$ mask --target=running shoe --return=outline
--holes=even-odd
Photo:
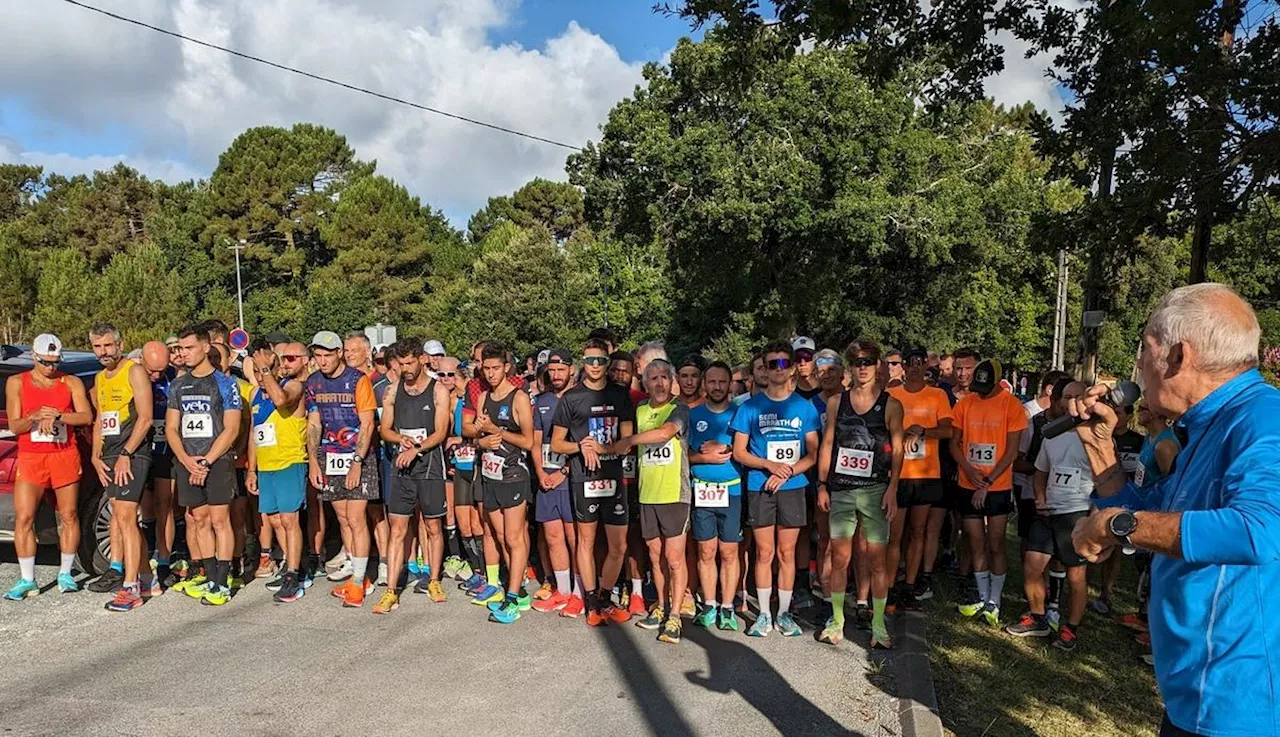
[[[1023,614],[1017,622],[1004,628],[1006,633],[1018,637],[1047,637],[1052,632],[1045,618],[1028,612]]]
[[[517,600],[510,598],[505,598],[501,605],[495,610],[491,610],[488,619],[493,622],[504,624],[510,624],[519,619],[521,610]]]
[[[438,581],[431,581],[427,588],[427,592],[432,602],[438,603],[442,603],[446,601],[447,597],[440,582]]]
[[[680,610],[680,616],[692,618],[696,616],[697,612],[696,604],[693,598],[686,595],[682,602]]]
[[[987,602],[979,601],[971,601],[958,605],[957,609],[960,615],[967,617],[973,617],[984,611]]]
[[[530,565],[526,569],[524,581],[527,582],[540,583],[540,579],[534,567]]]
[[[419,576],[421,572],[416,559],[411,559],[406,563],[406,568],[411,578],[415,578]]]
[[[494,602],[501,602],[505,595],[504,591],[500,588],[491,584],[486,584],[485,587],[476,593],[473,598],[472,603],[476,605],[484,606]]]
[[[648,630],[655,630],[661,627],[666,618],[666,614],[662,606],[655,604],[645,617],[639,620],[635,623],[637,627]]]
[[[600,627],[608,625],[609,620],[605,618],[599,609],[588,609],[586,613],[586,624],[590,627]]]
[[[388,585],[388,565],[384,562],[380,562],[378,565],[378,573],[375,582],[375,586],[384,587]]]
[[[550,582],[544,582],[533,595],[534,599],[540,601],[551,597],[555,590]]]
[[[182,590],[188,596],[195,599],[202,599],[207,592],[214,586],[213,582],[209,580],[204,576],[198,574],[189,578],[190,584]]]
[[[840,643],[843,639],[843,628],[842,623],[837,623],[833,618],[828,620],[825,626],[819,635],[818,641],[823,643],[833,645]]]
[[[177,592],[183,592],[193,584],[197,576],[193,575],[178,576],[176,572],[172,575],[177,576],[177,580],[167,587]]]
[[[1075,628],[1069,625],[1063,625],[1059,630],[1057,638],[1053,642],[1051,647],[1068,652],[1076,650],[1078,643],[1078,637],[1075,631]]]
[[[112,593],[122,586],[124,581],[123,573],[117,572],[114,568],[110,568],[93,582],[86,587],[90,592],[97,593]]]
[[[705,607],[693,620],[694,625],[706,628],[710,628],[716,625],[717,611],[714,607]]]
[[[607,602],[601,607],[600,614],[610,621],[621,624],[627,622],[631,616],[628,611],[615,607],[611,602]]]
[[[57,577],[57,587],[60,593],[74,593],[80,591],[80,586],[71,573],[59,573]]]
[[[1133,637],[1136,642],[1145,647],[1151,647],[1151,639],[1149,633],[1139,633]],[[1065,630],[1065,627],[1061,628]]]
[[[935,596],[932,587],[932,574],[922,573],[915,584],[914,597],[918,600],[923,601],[931,599]]]
[[[809,586],[803,586],[795,589],[793,604],[793,609],[799,611],[807,609],[814,605],[814,597]]]
[[[803,631],[790,612],[780,612],[777,617],[775,628],[784,636],[789,637],[793,637],[801,635]]]
[[[467,596],[472,597],[486,586],[487,582],[483,576],[479,574],[474,574],[465,581],[458,584],[458,588],[464,591]]]
[[[1141,660],[1148,666],[1154,666],[1154,657],[1152,653],[1148,653],[1140,656]]]
[[[258,564],[253,578],[268,578],[277,575],[277,567],[275,563],[271,558],[269,554],[263,554],[259,556]]]
[[[39,587],[34,579],[19,579],[12,588],[3,595],[4,600],[18,601],[27,598],[39,595]]]
[[[873,617],[872,609],[864,602],[860,602],[855,605],[854,617],[855,625],[858,629],[865,630],[870,630]]]
[[[716,625],[719,630],[735,632],[739,630],[740,624],[738,619],[732,608],[726,607],[722,607],[719,611]]]
[[[558,591],[553,591],[552,595],[544,599],[538,600],[532,602],[532,608],[537,612],[547,613],[565,610],[572,598]]]
[[[988,625],[994,627],[999,627],[1000,623],[1000,608],[993,602],[987,602],[982,611],[982,616]]]
[[[1111,604],[1107,598],[1099,598],[1091,601],[1087,605],[1087,610],[1093,613],[1104,616],[1111,614],[1112,610]]]
[[[870,642],[871,649],[892,649],[892,641],[887,631],[881,632],[875,632],[873,631]]]
[[[1055,606],[1047,607],[1045,618],[1047,623],[1053,632],[1058,632],[1060,625],[1060,610]]]
[[[527,611],[531,609],[533,601],[532,597],[526,593],[521,593],[517,598],[517,604],[519,607],[520,611]]]
[[[340,549],[334,557],[323,563],[326,570],[332,570],[337,569],[345,565],[349,567],[350,561],[345,549]],[[319,559],[319,553],[316,558]]]
[[[647,612],[645,605],[645,601],[641,592],[635,592],[630,595],[627,610],[630,617],[643,617]]]
[[[234,592],[244,587],[244,581],[243,576],[232,573],[227,577],[226,587]]]
[[[160,579],[154,572],[150,580],[151,581],[142,583],[141,592],[143,597],[148,599],[158,597],[162,595],[164,590],[161,584]]]
[[[281,589],[286,578],[290,573],[286,568],[282,566],[277,574],[263,585],[268,591],[275,592]]]
[[[465,581],[475,574],[475,572],[467,562],[462,561],[460,566],[452,578],[458,581]]]
[[[746,634],[751,637],[766,637],[772,629],[772,621],[770,615],[766,613],[761,613],[749,629]]]
[[[328,580],[335,582],[341,582],[350,579],[353,575],[353,566],[348,558],[340,567],[333,570],[327,574]]]
[[[679,644],[681,637],[681,633],[682,625],[679,617],[671,617],[666,622],[661,632],[657,637],[658,641],[670,644]]]
[[[430,584],[434,582],[429,577],[421,576],[414,583],[413,592],[419,594],[429,594]]]
[[[567,603],[560,611],[559,616],[569,618],[576,618],[582,615],[585,605],[584,600],[579,596],[570,596]]]
[[[141,606],[144,602],[139,589],[136,587],[124,586],[117,592],[113,598],[104,605],[105,610],[116,612],[126,612]]]
[[[372,588],[372,583],[366,581],[364,586],[351,580],[342,598],[342,604],[344,607],[357,608],[363,605],[366,595]]]
[[[399,598],[397,594],[391,590],[387,590],[382,595],[378,602],[372,608],[372,613],[377,614],[386,614],[399,608]]]
[[[337,598],[344,598],[347,589],[352,582],[348,580],[347,582],[341,583],[331,588],[331,595]]]
[[[202,597],[201,603],[205,605],[216,606],[220,606],[225,604],[230,601],[232,594],[231,590],[225,586],[219,586],[209,581],[207,590]]]
[[[1121,626],[1141,632],[1146,632],[1148,628],[1145,617],[1131,613],[1120,617],[1116,620]]]
[[[444,562],[442,571],[444,578],[456,579],[463,562],[458,556],[449,556]]]
[[[290,603],[304,597],[306,588],[299,581],[296,574],[292,572],[286,572],[280,585],[273,596],[274,601],[282,603]]]

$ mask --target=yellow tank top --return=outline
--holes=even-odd
[[[110,377],[106,371],[101,371],[94,381],[97,399],[98,421],[102,432],[104,457],[111,457],[117,455],[131,434],[136,415],[133,390],[129,380],[130,369],[136,363],[128,358],[121,361],[115,375]]]
[[[263,389],[258,388],[253,391],[251,404],[252,434],[250,441],[255,444],[257,471],[278,471],[307,460],[305,436],[307,419],[305,415],[298,417],[283,417]]]

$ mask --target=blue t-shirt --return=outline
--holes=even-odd
[[[748,452],[757,457],[792,464],[799,462],[808,452],[806,433],[821,433],[820,420],[812,401],[793,393],[781,401],[773,401],[763,391],[743,403],[731,422],[731,430],[748,435]],[[748,473],[748,489],[752,491],[763,490],[769,475],[762,470],[750,469]],[[807,478],[803,473],[792,477],[782,484],[779,491],[802,490],[807,486]]]
[[[544,472],[563,469],[568,461],[564,455],[551,452],[549,446],[552,435],[552,419],[561,398],[552,391],[540,392],[533,403],[533,424],[534,430],[543,434],[542,440],[543,448],[533,448],[534,455],[542,465]],[[567,489],[568,485],[567,473],[565,479],[555,490]]]
[[[714,412],[704,403],[690,409],[690,423],[689,446],[691,452],[700,452],[702,445],[708,442],[719,442],[731,447],[733,436],[730,424],[735,414],[735,408],[731,406],[722,412]],[[720,464],[692,464],[690,469],[691,476],[698,480],[720,484],[732,484],[729,492],[731,496],[741,495],[741,475],[737,466],[730,460]]]

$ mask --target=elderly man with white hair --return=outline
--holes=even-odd
[[[1070,413],[1088,421],[1077,428],[1094,474],[1100,511],[1079,522],[1072,538],[1077,551],[1092,562],[1135,547],[1153,552],[1149,622],[1157,681],[1167,710],[1160,735],[1280,735],[1280,620],[1270,615],[1280,583],[1280,392],[1265,384],[1257,369],[1260,328],[1250,304],[1225,285],[1207,283],[1178,288],[1164,297],[1151,316],[1143,335],[1139,366],[1149,409],[1171,418],[1183,447],[1170,474],[1145,491],[1126,481],[1113,450],[1114,410],[1099,401],[1106,388],[1096,387],[1069,405]]]

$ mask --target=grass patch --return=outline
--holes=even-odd
[[[926,604],[932,673],[944,727],[960,737],[1024,737],[1028,736],[1155,737],[1163,710],[1151,669],[1139,657],[1145,650],[1133,640],[1133,632],[1108,618],[1086,613],[1079,632],[1081,638],[1075,652],[1065,653],[1049,647],[1049,639],[1014,638],[978,619],[963,619],[954,607],[962,591],[959,579],[944,574],[935,577],[936,597]],[[1002,621],[1011,623],[1024,611],[1018,538],[1012,534],[1008,543],[1009,575],[1003,592]],[[1124,560],[1113,604],[1121,614],[1136,611],[1136,574],[1131,560]]]

